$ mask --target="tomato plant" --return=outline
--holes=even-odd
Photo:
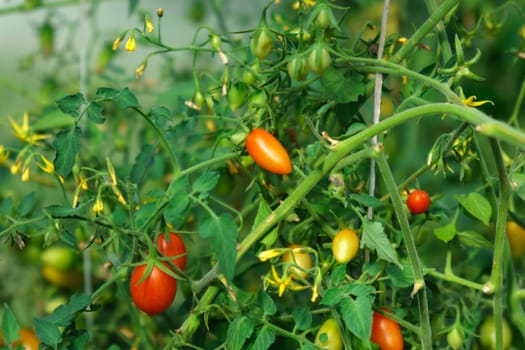
[[[371,341],[379,345],[381,350],[402,350],[404,345],[403,336],[400,328],[397,322],[396,322],[384,315],[374,311],[373,315],[373,319],[371,335]]]
[[[480,343],[483,349],[488,350],[497,350],[496,337],[496,333],[495,324],[493,316],[488,316],[485,320],[481,325],[479,331],[480,339]],[[502,323],[503,337],[503,347],[499,350],[505,350],[509,349],[512,342],[512,333],[510,327],[504,318]]]
[[[415,215],[423,213],[427,211],[430,206],[431,202],[430,197],[426,191],[419,189],[417,189],[410,192],[407,198],[407,206],[411,212],[411,213]]]
[[[157,241],[157,248],[161,254],[167,257],[177,257],[170,261],[181,270],[184,271],[186,264],[187,259],[186,252],[186,247],[180,235],[172,232],[169,232],[168,236],[163,233],[159,234]]]
[[[261,128],[256,128],[249,133],[246,139],[246,148],[249,154],[259,166],[266,170],[276,174],[289,174],[292,170],[292,165],[287,151],[277,139],[273,135]]]
[[[323,349],[328,350],[343,350],[343,344],[342,339],[337,323],[334,319],[327,319],[321,326],[316,335],[315,340],[315,344]]]
[[[130,284],[130,295],[135,305],[141,310],[151,316],[165,311],[172,303],[176,295],[177,289],[177,281],[163,271],[157,266],[153,266],[148,276],[143,275],[147,272],[148,264],[143,264],[135,267],[131,273]]]
[[[356,255],[359,249],[360,240],[355,231],[350,229],[344,229],[337,232],[332,241],[332,253],[336,261],[340,263],[346,263],[353,259]]]

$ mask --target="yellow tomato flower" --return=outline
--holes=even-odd
[[[6,152],[3,145],[0,145],[0,164],[4,163],[9,157],[10,154],[7,150]]]
[[[145,22],[146,29],[148,33],[152,33],[154,30],[154,28],[152,23],[148,15],[147,17],[146,15]]]
[[[99,213],[103,211],[104,207],[103,201],[101,200],[100,196],[97,196],[97,198],[94,205],[93,205],[92,209],[95,213]]]
[[[136,42],[134,33],[132,33],[128,39],[126,43],[125,48],[128,52],[132,52],[136,50]]]
[[[37,145],[40,141],[49,137],[49,135],[41,134],[35,134],[33,135],[29,127],[29,118],[28,113],[24,113],[23,118],[22,125],[20,125],[10,116],[8,116],[9,121],[13,130],[13,135],[21,141]]]
[[[136,77],[139,78],[144,72],[146,66],[145,63],[143,63],[136,69],[135,73],[136,71]]]
[[[29,166],[27,166],[23,169],[22,176],[22,180],[23,182],[27,182],[29,179],[30,174],[30,170]]]
[[[316,0],[303,0],[302,3],[303,2],[302,6],[305,8],[308,8],[313,6],[316,4]],[[301,4],[301,1],[300,1],[296,1],[292,6],[292,9],[297,10],[300,8]]]
[[[42,163],[38,164],[38,165],[43,171],[47,173],[52,174],[55,172],[54,164],[45,157],[46,156],[40,155],[40,159],[42,160]]]
[[[464,104],[471,107],[475,107],[483,105],[489,103],[493,105],[495,104],[493,102],[489,100],[485,100],[476,102],[474,101],[478,98],[475,96],[471,96],[463,100],[462,98],[462,100]]]
[[[112,48],[113,51],[117,50],[118,46],[119,46],[122,39],[122,37],[120,36],[118,37],[117,37],[113,43]]]
[[[258,256],[259,260],[263,262],[274,258],[284,254],[285,250],[284,252],[283,249],[268,249],[270,250],[265,250],[260,253],[259,254]]]

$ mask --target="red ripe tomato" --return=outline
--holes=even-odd
[[[420,189],[416,189],[411,192],[408,196],[407,201],[407,205],[412,214],[416,215],[423,213],[427,211],[430,205],[431,201],[429,195],[425,191]]]
[[[150,273],[141,284],[139,283],[143,276],[147,267],[147,264],[136,266],[131,274],[130,287],[130,292],[132,300],[139,309],[151,316],[165,311],[171,304],[175,297],[177,289],[177,281],[163,271],[158,266],[154,266]]]
[[[158,236],[157,245],[158,250],[166,257],[177,257],[170,261],[181,270],[185,269],[187,259],[186,254],[186,248],[184,242],[180,236],[176,233],[170,232],[168,238],[169,236],[169,242],[166,236],[163,232]]]
[[[403,350],[403,339],[399,325],[391,319],[379,313],[375,312],[373,314],[373,321],[371,335],[371,341],[379,345],[381,350]]]
[[[288,153],[279,141],[270,133],[260,128],[256,128],[249,133],[246,140],[246,148],[251,157],[259,166],[268,171],[277,174],[289,174],[292,170],[292,165]]]

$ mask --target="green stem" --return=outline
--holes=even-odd
[[[493,119],[476,109],[464,106],[442,103],[437,103],[415,107],[398,113],[338,143],[320,165],[316,167],[276,209],[263,221],[250,232],[240,244],[237,259],[238,260],[267,232],[293,210],[299,201],[303,199],[320,180],[337,165],[339,161],[348,155],[356,148],[361,146],[373,136],[413,119],[435,115],[451,114],[456,116],[462,120],[478,126],[479,130],[490,136],[494,136],[525,149],[525,133],[513,128],[506,124]]]
[[[483,291],[484,285],[462,278],[454,274],[450,273],[443,273],[433,269],[428,269],[430,270],[426,270],[426,274],[448,282],[450,282],[462,285],[471,289],[480,290],[478,291]]]
[[[442,53],[443,62],[448,62],[452,55],[452,51],[443,22],[441,18],[436,25],[436,29],[437,33],[440,43],[440,47],[443,52]],[[438,7],[435,0],[425,0],[429,14],[434,14],[438,9]]]
[[[430,17],[426,20],[400,49],[392,56],[391,61],[397,63],[402,61],[423,39],[432,29],[440,23],[445,16],[459,4],[460,0],[445,0],[435,11],[431,13]]]
[[[503,349],[503,314],[504,310],[503,295],[504,255],[506,239],[506,225],[509,199],[510,197],[510,187],[507,176],[503,159],[501,153],[501,149],[497,140],[491,138],[490,143],[495,159],[496,166],[498,171],[499,183],[499,197],[497,210],[494,249],[494,255],[491,276],[489,284],[494,288],[493,305],[493,310],[495,329],[496,348]]]
[[[417,295],[418,300],[420,323],[420,336],[422,349],[432,349],[432,336],[428,304],[422,267],[417,251],[415,242],[405,210],[398,187],[390,167],[386,159],[384,152],[381,152],[376,159],[378,167],[381,173],[387,189],[391,196],[391,200],[403,237],[404,242],[407,249],[408,257],[413,270],[414,280],[414,284],[411,296]]]
[[[522,104],[525,97],[525,79],[523,79],[522,82],[520,90],[517,98],[516,99],[512,113],[509,119],[509,124],[519,128],[519,123],[518,118],[520,109]]]
[[[159,137],[161,143],[167,152],[170,158],[172,165],[174,174],[180,173],[180,169],[178,161],[173,149],[165,137],[164,133],[154,122],[149,115],[145,113],[137,107],[130,107],[135,111],[140,114],[155,131]]]

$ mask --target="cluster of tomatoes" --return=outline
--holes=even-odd
[[[153,259],[153,261],[135,266],[131,274],[130,285],[130,294],[135,305],[141,310],[151,316],[165,311],[172,303],[176,295],[177,289],[177,279],[171,275],[185,269],[187,259],[186,254],[186,248],[183,240],[178,234],[171,232],[167,236],[163,233],[158,235],[156,247],[162,256],[168,261]]]

